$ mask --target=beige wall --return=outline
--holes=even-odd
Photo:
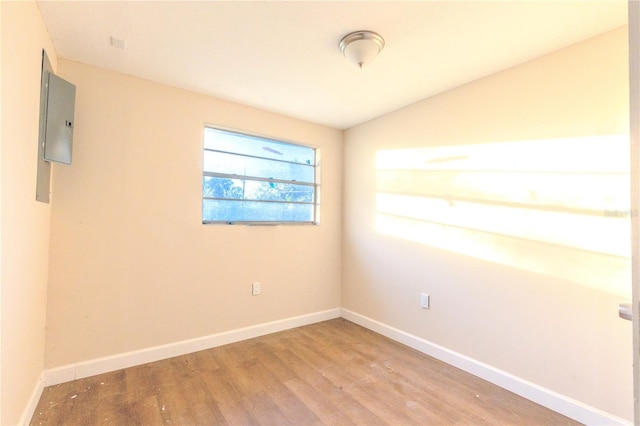
[[[2,208],[1,223],[1,313],[2,317],[1,364],[2,377],[1,424],[16,424],[22,416],[43,370],[48,263],[50,205],[35,202],[39,103],[42,49],[45,47],[55,70],[56,56],[35,2],[4,2],[0,3],[2,13],[2,55],[1,59],[2,73],[2,116],[0,177],[1,181],[0,200]]]
[[[49,290],[47,317],[46,366],[50,368],[277,320],[340,307],[342,132],[321,126],[188,92],[73,62],[59,60],[59,74],[77,86],[73,165],[56,167],[53,174]],[[201,197],[203,126],[207,123],[317,146],[322,149],[322,223],[318,226],[253,226],[201,225]],[[251,297],[251,282],[262,282],[262,295]]]
[[[628,128],[627,30],[621,28],[514,68],[501,72],[345,131],[343,270],[342,307],[425,339],[602,410],[630,420],[632,415],[631,323],[617,318],[617,303],[630,297],[629,259],[585,248],[601,226],[627,227],[628,219],[604,219],[608,194],[621,188],[599,180],[603,187],[585,191],[585,179],[561,170],[542,191],[567,193],[562,201],[549,196],[549,205],[559,204],[560,216],[579,213],[567,222],[569,228],[582,220],[598,225],[578,227],[569,246],[554,240],[565,234],[562,226],[550,233],[551,224],[539,220],[549,213],[543,194],[530,192],[528,201],[535,209],[518,209],[521,164],[513,163],[514,173],[492,174],[491,168],[507,167],[512,155],[518,162],[518,150],[524,146],[536,158],[540,152],[530,147],[535,142],[548,156],[535,167],[556,167],[560,157],[569,171],[590,160],[586,153],[593,136],[625,140]],[[395,192],[394,196],[437,194],[432,201],[404,211],[384,203],[384,192]],[[383,159],[401,153],[409,165],[401,172],[379,169]],[[487,173],[448,172],[425,174],[423,169],[454,169],[456,164],[489,168]],[[602,210],[583,211],[579,197],[592,198],[592,193],[602,195]],[[420,292],[431,294],[431,310],[419,309]],[[531,183],[535,189],[550,174],[540,174]],[[462,191],[469,200],[449,199],[449,194]],[[473,226],[495,227],[496,232],[476,232]],[[434,209],[445,214],[432,224]],[[473,215],[474,208],[494,215]],[[628,234],[620,235],[624,246],[628,246]],[[395,208],[395,216],[380,213]],[[470,228],[450,226],[459,221]],[[479,207],[472,201],[484,197]],[[574,147],[569,156],[563,148]],[[479,157],[486,165],[473,163]]]

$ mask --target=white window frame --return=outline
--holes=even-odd
[[[201,193],[202,201],[201,215],[203,224],[210,225],[224,224],[229,225],[318,225],[320,217],[319,201],[320,197],[320,148],[300,143],[273,137],[207,124],[204,128],[203,141],[203,160],[202,189]],[[314,181],[310,183],[286,179],[270,178],[233,174],[205,170],[204,158],[206,151],[211,151],[221,153],[254,158],[281,163],[300,164],[295,162],[239,153],[228,150],[219,150],[205,147],[204,135],[208,129],[239,135],[262,141],[311,149],[314,153],[314,162],[308,166],[313,168]],[[259,182],[269,182],[308,186],[313,188],[313,197],[312,202],[268,200],[241,199],[229,197],[214,197],[204,196],[205,177],[212,177]],[[311,221],[287,220],[208,220],[204,219],[206,200],[223,200],[237,202],[255,202],[269,204],[277,203],[300,204],[311,205],[313,210]]]

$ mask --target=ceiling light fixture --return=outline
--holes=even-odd
[[[373,61],[382,50],[385,44],[384,39],[377,33],[370,31],[357,31],[348,34],[341,39],[340,44],[340,49],[343,55],[351,62],[362,68]]]

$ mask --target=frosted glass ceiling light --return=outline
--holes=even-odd
[[[377,33],[369,31],[357,31],[346,35],[340,42],[340,50],[347,59],[361,68],[374,60],[382,50],[385,44],[384,39]]]

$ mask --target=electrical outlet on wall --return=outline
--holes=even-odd
[[[261,293],[261,286],[260,282],[253,282],[252,285],[252,295],[260,295]]]
[[[421,293],[420,298],[420,306],[424,309],[429,309],[430,307],[430,298],[429,294],[423,293]]]

